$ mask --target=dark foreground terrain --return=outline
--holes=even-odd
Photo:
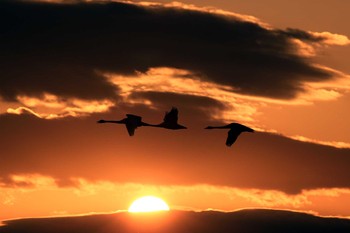
[[[0,233],[106,233],[112,233],[114,232],[123,233],[135,232],[170,233],[246,233],[311,233],[315,232],[344,233],[350,233],[350,219],[328,218],[324,218],[306,214],[286,211],[272,210],[242,210],[228,213],[212,211],[199,212],[181,211],[175,211],[152,213],[130,213],[124,212],[112,214],[71,217],[41,218],[11,220],[3,222],[5,225],[0,227]]]

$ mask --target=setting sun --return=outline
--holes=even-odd
[[[128,210],[130,212],[144,212],[163,211],[167,211],[169,210],[169,206],[161,199],[157,197],[151,196],[144,196],[134,201],[131,205]]]

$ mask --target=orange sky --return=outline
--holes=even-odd
[[[236,1],[191,1],[181,3],[151,6],[148,2],[138,5],[105,3],[63,4],[3,3],[8,13],[0,17],[2,22],[10,22],[0,40],[4,54],[0,59],[4,73],[0,79],[0,134],[1,138],[0,189],[0,220],[11,218],[82,214],[94,212],[110,212],[127,209],[133,200],[144,195],[160,196],[174,209],[215,209],[227,211],[245,208],[291,209],[320,215],[350,217],[350,190],[348,165],[350,161],[349,109],[350,87],[348,61],[350,57],[350,30],[347,25],[350,3],[341,0],[301,1],[254,0]],[[126,113],[140,115],[148,123],[161,122],[164,113],[173,106],[179,107],[179,123],[188,126],[187,130],[176,131],[143,127],[137,130],[134,137],[129,137],[123,125],[101,125],[94,123],[100,119],[122,119]],[[208,125],[221,125],[230,122],[238,122],[254,128],[257,132],[253,134],[243,133],[231,148],[225,146],[226,130],[209,131],[202,129]],[[86,18],[86,8],[95,14]],[[52,11],[46,16],[37,12]],[[19,11],[23,18],[15,16]]]

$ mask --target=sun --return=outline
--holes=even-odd
[[[157,197],[151,196],[144,196],[134,201],[131,205],[128,210],[128,212],[145,212],[164,211],[169,211],[169,206],[161,199]]]

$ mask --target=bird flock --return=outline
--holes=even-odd
[[[142,121],[142,117],[136,115],[130,114],[126,114],[126,118],[119,120],[105,120],[102,119],[96,122],[98,123],[108,123],[125,124],[126,128],[128,132],[129,136],[133,136],[137,128],[142,126],[157,127],[174,130],[187,129],[185,126],[178,124],[178,109],[174,107],[168,112],[166,112],[163,121],[159,124],[149,124]],[[231,123],[224,126],[208,126],[204,129],[229,129],[228,134],[226,141],[226,146],[231,147],[242,132],[254,132],[254,130],[248,127],[238,123]]]

